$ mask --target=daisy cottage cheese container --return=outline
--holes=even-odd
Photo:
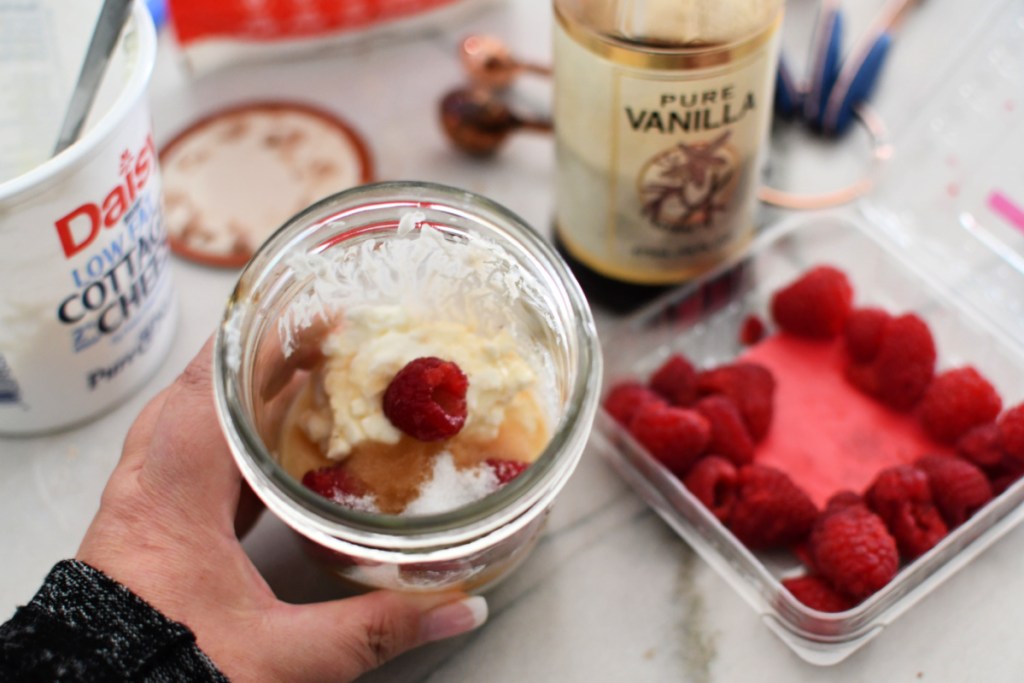
[[[111,59],[80,140],[54,157],[44,151],[53,147],[30,138],[41,129],[28,106],[3,123],[0,142],[41,148],[43,154],[21,154],[22,167],[2,167],[0,177],[0,434],[20,435],[44,432],[79,423],[114,406],[135,391],[157,368],[170,347],[174,316],[174,296],[168,268],[169,255],[162,216],[160,178],[146,94],[157,48],[153,22],[143,4],[137,2]],[[73,85],[79,64],[56,65],[50,89]],[[20,80],[28,101],[39,92],[38,75]],[[41,56],[28,50],[21,52],[27,61]],[[37,10],[27,2],[24,12]]]

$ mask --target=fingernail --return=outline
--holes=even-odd
[[[423,615],[421,622],[421,635],[423,642],[430,642],[455,636],[473,630],[481,625],[487,620],[488,610],[486,599],[480,596],[473,596],[461,600],[436,607]]]

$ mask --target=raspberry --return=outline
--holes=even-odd
[[[989,473],[993,496],[998,496],[1024,476],[1024,464],[1011,457],[1006,456],[1000,464]]]
[[[743,361],[723,365],[698,373],[697,386],[699,395],[723,394],[733,401],[742,416],[751,436],[755,442],[760,442],[768,432],[772,419],[775,381],[770,371],[759,364]]]
[[[943,443],[953,443],[973,427],[992,421],[998,416],[1002,406],[1001,398],[989,381],[970,365],[945,371],[933,379],[920,402],[919,413],[921,424],[932,437]]]
[[[805,539],[803,542],[793,545],[790,549],[795,557],[802,563],[804,564],[811,573],[816,573],[817,571],[814,565],[813,559],[810,554],[808,541]]]
[[[770,304],[772,316],[781,329],[797,336],[824,339],[833,338],[843,330],[852,307],[853,290],[846,276],[842,271],[830,266],[819,266],[809,270],[796,280],[774,293]]]
[[[903,506],[909,503],[932,503],[931,494],[927,476],[924,471],[911,465],[895,465],[884,469],[879,472],[865,493],[864,499],[870,508],[886,521]]]
[[[958,526],[968,519],[979,509],[989,502],[993,497],[991,485],[982,471],[968,461],[954,456],[928,455],[919,459],[916,464],[927,474],[932,496],[943,517],[951,528]]]
[[[342,464],[338,464],[307,471],[302,480],[303,486],[323,497],[343,504],[347,497],[359,498],[368,494],[364,483]]]
[[[766,331],[765,325],[762,319],[758,316],[754,314],[749,314],[743,320],[741,324],[739,337],[740,343],[748,346],[755,344],[764,338]]]
[[[1024,464],[1024,404],[1020,404],[1006,410],[998,419],[999,447],[1010,457]]]
[[[624,426],[628,426],[639,408],[647,402],[663,403],[663,399],[657,394],[646,386],[638,382],[632,381],[626,381],[612,387],[604,399],[604,408],[615,420]]]
[[[630,433],[649,451],[651,455],[678,476],[684,476],[691,465],[704,450],[710,438],[710,427],[706,419],[695,411],[685,408],[676,407],[661,403],[650,402],[642,406],[633,417],[629,427]]]
[[[673,354],[654,372],[649,381],[650,388],[671,403],[678,406],[690,406],[696,398],[696,382],[697,372],[693,365],[686,358],[679,354]]]
[[[896,541],[901,555],[906,561],[910,561],[924,554],[942,540],[948,533],[949,528],[935,505],[930,503],[926,505],[909,505],[904,507],[899,515],[895,516],[887,525]]]
[[[925,553],[947,535],[948,529],[933,501],[928,477],[924,471],[911,465],[897,465],[880,471],[864,496],[871,509],[880,516],[895,539],[901,555],[905,560],[911,560]]]
[[[754,457],[754,443],[741,415],[732,400],[725,396],[718,394],[701,398],[693,408],[706,418],[710,426],[710,440],[707,448],[709,453],[724,456],[738,466],[751,462]]]
[[[810,533],[810,551],[815,565],[826,580],[839,591],[858,601],[866,598],[887,584],[897,573],[899,566],[899,557],[896,543],[886,528],[882,519],[863,506],[853,505],[819,517]]]
[[[687,489],[717,518],[724,523],[728,522],[736,497],[737,471],[732,462],[720,456],[711,455],[699,459],[692,467],[683,482]]]
[[[469,380],[455,363],[434,357],[421,357],[409,362],[392,379],[383,396],[383,412],[390,422],[401,431],[420,441],[439,441],[453,436],[461,430],[466,418],[466,395]]]
[[[866,504],[862,496],[851,490],[842,490],[835,493],[827,500],[825,508],[821,514],[829,514],[853,506],[864,506]]]
[[[817,515],[817,509],[805,492],[799,487],[782,471],[765,465],[751,464],[739,468],[737,476],[737,496],[732,508],[728,526],[738,539],[751,549],[781,548],[801,542],[807,535]]]
[[[956,453],[983,470],[990,470],[999,466],[1004,456],[1003,450],[1000,443],[1000,431],[996,422],[990,422],[972,428],[956,441]]]
[[[887,323],[893,317],[887,312],[878,308],[865,307],[853,310],[848,317],[844,331],[844,339],[847,351],[854,362],[859,363],[865,363],[871,361],[878,353]]]
[[[869,363],[851,363],[846,370],[847,379],[865,393],[874,397],[895,410],[908,411],[919,401],[933,378],[936,355],[935,344],[929,328],[923,320],[912,313],[891,318],[886,324],[876,353]]]
[[[810,608],[825,612],[841,612],[850,609],[855,605],[849,598],[837,591],[822,578],[815,575],[805,575],[783,579],[780,583],[799,601]]]
[[[513,460],[495,458],[485,459],[485,464],[493,470],[498,480],[499,484],[503,485],[508,483],[520,475],[529,465],[529,463]]]

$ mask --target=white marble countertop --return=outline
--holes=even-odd
[[[557,504],[544,539],[523,568],[489,594],[491,618],[480,631],[410,653],[365,677],[369,681],[697,681],[1014,681],[1024,679],[1024,649],[1017,644],[1024,629],[1024,527],[1009,533],[855,654],[838,665],[822,669],[803,662],[769,631],[747,604],[649,509],[600,458],[588,452]],[[552,144],[542,135],[514,136],[496,162],[471,161],[450,151],[437,124],[436,101],[445,90],[464,82],[454,48],[471,31],[502,35],[522,59],[546,63],[550,54],[551,7],[543,0],[509,0],[443,33],[396,43],[366,45],[316,57],[237,68],[191,79],[181,68],[171,36],[163,34],[151,98],[157,145],[200,115],[224,105],[252,99],[283,98],[312,102],[338,112],[367,137],[381,179],[423,179],[465,187],[503,203],[542,231],[548,231],[552,205]],[[162,369],[138,394],[108,414],[74,430],[28,439],[0,439],[0,620],[29,599],[54,561],[72,555],[99,501],[100,492],[119,455],[121,440],[144,402],[173,379],[215,326],[237,274],[174,261],[173,270],[181,301],[176,342]],[[873,103],[895,131],[933,90],[967,30],[994,0],[981,3],[930,0],[915,10],[896,42]],[[339,595],[341,589],[307,561],[287,528],[266,514],[245,544],[259,567],[283,599],[302,601]],[[860,141],[853,137],[825,147],[808,139],[776,149],[772,181],[807,190],[855,176]],[[793,66],[803,67],[815,2],[789,0],[785,42]],[[882,1],[846,2],[851,38],[865,27]],[[524,87],[528,106],[546,106],[544,83]],[[598,311],[602,327],[615,321]]]

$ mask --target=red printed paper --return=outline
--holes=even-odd
[[[363,29],[450,5],[460,4],[461,0],[178,0],[169,0],[169,12],[179,42],[183,45],[204,39],[227,38],[264,42],[320,36]]]

